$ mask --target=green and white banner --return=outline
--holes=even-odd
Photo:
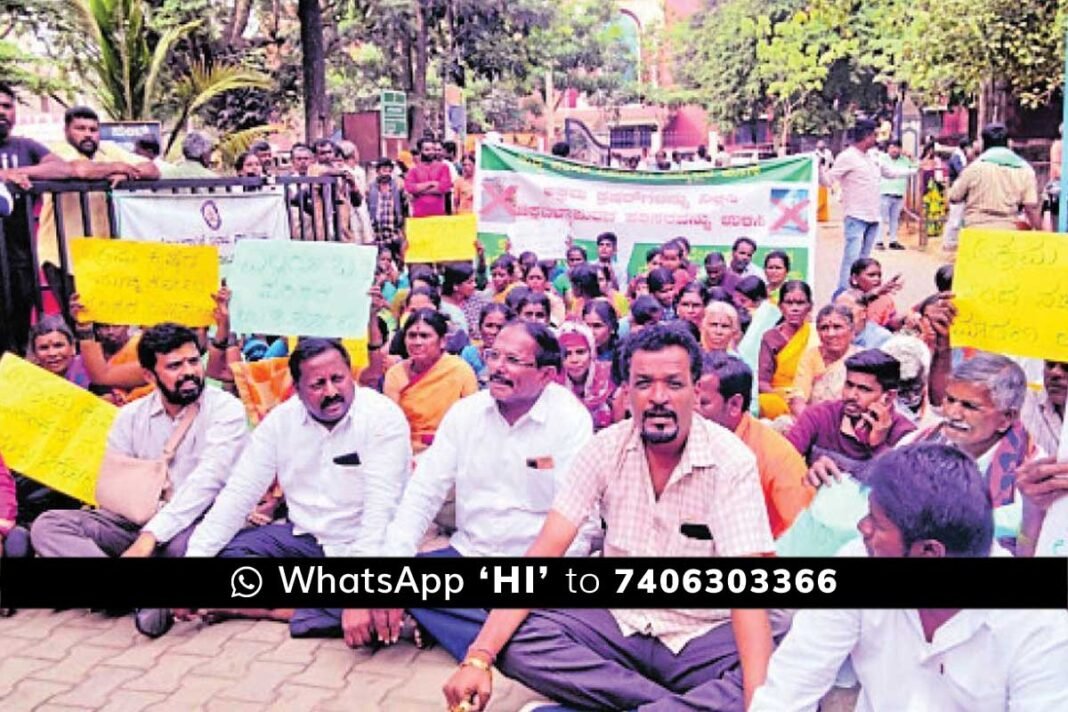
[[[698,263],[713,249],[726,253],[738,237],[751,237],[759,246],[754,262],[760,266],[765,253],[778,248],[791,255],[791,276],[804,279],[813,273],[817,217],[817,171],[814,157],[807,154],[772,160],[744,167],[673,172],[630,171],[593,166],[504,145],[483,143],[477,159],[475,199],[479,237],[491,256],[502,251],[508,238],[521,235],[523,244],[533,244],[532,234],[551,242],[552,235],[569,234],[576,243],[589,247],[591,260],[595,254],[594,242],[597,235],[610,230],[619,239],[619,255],[634,275],[644,267],[646,250],[678,236],[686,237],[692,245],[691,261]]]

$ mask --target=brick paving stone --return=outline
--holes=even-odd
[[[60,705],[49,702],[46,702],[34,707],[34,712],[82,712],[92,709],[88,707],[80,707],[65,705]]]
[[[29,712],[51,698],[61,694],[70,689],[68,685],[61,683],[39,680],[28,679],[20,681],[11,692],[3,697],[3,706],[4,712]]]
[[[263,621],[255,621],[253,626],[248,630],[233,637],[238,640],[248,640],[260,642],[265,642],[280,643],[289,639],[289,630],[286,624],[276,621]]]
[[[84,611],[71,610],[55,612],[41,609],[19,610],[15,615],[9,618],[0,619],[0,633],[3,637],[12,636],[22,638],[44,639],[48,637],[53,631],[67,622],[81,615],[85,615]]]
[[[276,699],[275,689],[284,681],[297,675],[305,669],[305,665],[290,663],[264,662],[257,660],[250,663],[247,674],[236,683],[232,683],[219,692],[219,697],[257,703],[268,704]]]
[[[26,658],[18,656],[5,656],[0,662],[0,700],[9,695],[17,684],[24,679],[29,677],[34,673],[52,665],[48,661],[37,658]]]
[[[258,660],[272,662],[298,663],[304,665],[313,663],[315,653],[324,643],[323,639],[305,638],[289,638],[287,626],[278,626],[285,632],[286,638],[275,648],[259,656]]]
[[[198,677],[191,675],[187,675],[178,690],[159,703],[155,704],[148,708],[146,712],[187,712],[194,709],[199,709],[218,696],[221,690],[231,685],[231,681],[223,678]]]
[[[119,616],[97,612],[83,612],[83,615],[72,617],[65,622],[66,625],[82,628],[88,628],[102,631],[107,630],[116,625],[121,625],[125,622],[131,626],[132,624],[129,616]]]
[[[333,641],[336,645],[328,646],[322,646],[316,651],[313,662],[299,675],[292,678],[287,682],[297,684],[336,689],[341,689],[346,685],[345,679],[357,662],[359,653],[349,649],[339,641]]]
[[[0,633],[0,638],[3,642],[2,650],[0,650],[0,660],[15,656],[21,650],[36,644],[37,640],[30,638],[21,638],[10,636]]]
[[[239,634],[247,632],[253,627],[253,621],[227,621],[227,622],[211,625],[205,625],[201,623],[187,623],[183,625],[187,630],[191,627],[195,630],[195,634],[189,636],[184,643],[173,650],[174,653],[208,656],[214,656],[218,654],[225,643]]]
[[[394,691],[403,690],[407,681],[402,677],[377,675],[363,672],[361,666],[357,666],[346,678],[346,686],[335,696],[321,703],[320,708],[323,712],[376,712],[387,709],[384,699]],[[391,703],[388,709],[392,709]]]
[[[106,705],[111,694],[124,683],[138,676],[139,672],[133,669],[103,666],[98,666],[79,684],[53,700],[56,704],[79,705],[89,706],[96,709]]]
[[[36,657],[48,660],[58,661],[63,659],[76,649],[78,643],[83,640],[94,635],[95,631],[93,629],[64,626],[52,629],[46,637],[39,640],[37,644],[21,650],[20,655],[26,657]]]
[[[394,645],[380,649],[362,658],[357,658],[356,665],[353,674],[376,674],[394,676],[403,676],[407,674],[407,669],[416,659],[421,651],[411,644],[406,642],[401,642]]]
[[[230,641],[220,647],[215,656],[193,669],[191,674],[236,679],[244,677],[249,666],[258,656],[270,650],[272,646],[268,643],[248,641]],[[171,651],[177,653],[178,649]]]
[[[139,712],[156,703],[163,701],[166,697],[166,693],[156,693],[121,689],[112,693],[109,697],[106,705],[100,708],[100,712]]]
[[[313,712],[320,709],[319,705],[325,700],[335,695],[333,690],[289,683],[285,683],[277,689],[274,701],[268,708],[268,712]]]
[[[140,643],[146,643],[150,640],[138,632],[135,627],[132,618],[127,617],[116,620],[114,625],[100,630],[92,636],[85,639],[84,644],[114,648],[125,649]]]
[[[87,645],[77,645],[67,657],[31,675],[36,679],[49,680],[77,685],[94,668],[99,664],[114,655],[114,649]]]
[[[213,700],[208,702],[205,708],[206,712],[261,712],[266,709],[265,705],[255,703],[241,702],[230,700]]]
[[[182,655],[172,652],[168,652],[157,659],[156,664],[143,675],[137,677],[123,685],[123,689],[129,690],[160,693],[167,695],[177,690],[192,668],[204,662],[203,657],[190,655]]]

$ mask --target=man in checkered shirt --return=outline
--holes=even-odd
[[[695,414],[695,386],[701,371],[701,349],[686,329],[663,323],[634,334],[623,346],[622,369],[634,418],[600,431],[574,460],[567,483],[559,493],[528,556],[562,556],[588,514],[598,506],[606,524],[605,556],[644,557],[761,556],[774,549],[754,456],[731,432]],[[743,711],[745,702],[763,681],[774,640],[786,631],[777,621],[774,628],[765,610],[622,610],[493,610],[458,670],[444,687],[450,709],[483,709],[491,693],[491,667],[498,658],[501,671],[533,689],[567,705],[585,709],[698,710]]]

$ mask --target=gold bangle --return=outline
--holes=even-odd
[[[467,657],[460,663],[460,667],[473,667],[482,671],[491,672],[492,666],[482,659],[475,657]]]

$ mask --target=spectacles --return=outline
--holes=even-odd
[[[531,367],[536,367],[536,362],[530,361],[524,361],[512,355],[506,355],[495,349],[486,349],[483,353],[483,357],[487,363],[493,363],[503,359],[508,368]]]

